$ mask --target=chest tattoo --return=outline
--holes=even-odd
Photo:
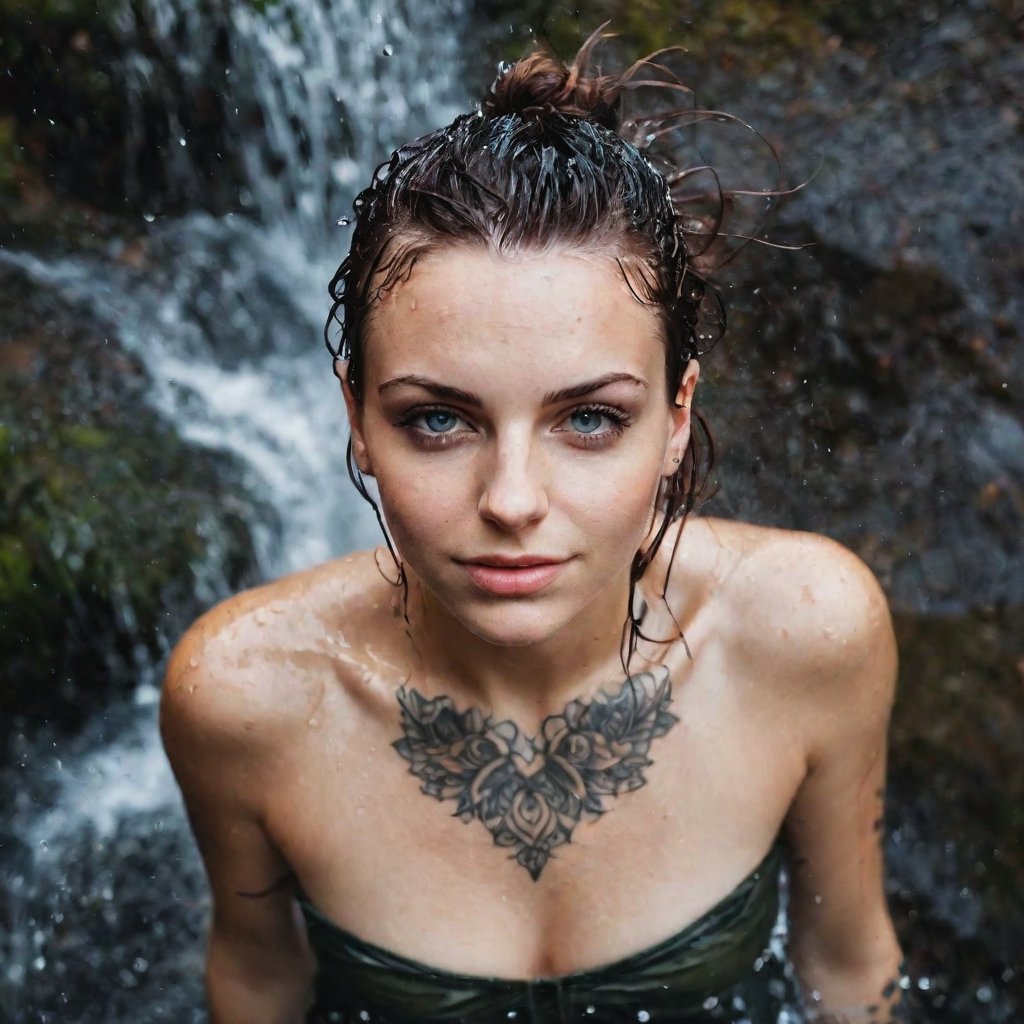
[[[589,703],[571,701],[560,715],[547,716],[537,737],[525,737],[511,720],[495,722],[475,708],[459,712],[450,697],[425,698],[415,689],[398,688],[404,738],[392,744],[410,764],[410,772],[422,780],[421,791],[438,799],[456,801],[454,814],[467,824],[478,818],[493,836],[495,845],[513,850],[515,859],[536,881],[556,847],[569,842],[579,820],[594,821],[607,811],[606,800],[645,785],[643,770],[654,762],[647,757],[652,740],[665,734],[679,719],[666,710],[672,700],[669,669],[663,667],[626,678],[616,694],[602,693]]]

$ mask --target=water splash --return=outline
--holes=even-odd
[[[139,139],[144,136],[143,111],[152,116],[152,105],[145,102],[155,81],[152,53],[175,70],[174,80],[197,95],[214,75],[217,59],[209,40],[222,36],[230,48],[224,86],[229,98],[224,142],[244,176],[243,204],[262,221],[296,232],[316,249],[328,247],[331,237],[324,211],[344,207],[372,168],[399,142],[452,119],[458,111],[453,70],[459,66],[459,32],[453,28],[464,20],[463,0],[434,0],[430,3],[406,4],[388,0],[277,0],[272,4],[201,4],[193,0],[143,0],[122,18],[125,37],[136,40],[123,69],[133,102]],[[187,146],[166,154],[168,172],[181,195],[200,197],[204,179]],[[183,137],[178,114],[180,95],[171,95],[158,108],[166,112],[168,137]]]
[[[407,5],[381,0],[277,0],[260,11],[244,3],[221,5],[192,0],[141,0],[125,7],[118,22],[126,38],[142,38],[120,68],[141,143],[156,60],[175,69],[172,78],[186,94],[203,82],[217,19],[228,21],[228,90],[240,100],[225,140],[243,174],[239,214],[146,217],[141,260],[122,261],[119,248],[45,258],[5,248],[0,257],[112,327],[120,343],[143,359],[153,381],[150,400],[190,441],[230,451],[247,466],[254,488],[263,492],[283,523],[282,536],[254,523],[259,560],[267,577],[320,562],[336,552],[377,542],[376,522],[348,486],[344,473],[344,408],[320,340],[328,304],[326,287],[349,236],[336,225],[358,188],[396,144],[454,117],[462,0]],[[15,1023],[68,1019],[70,993],[77,1024],[108,1024],[113,1020],[199,1022],[202,939],[196,932],[206,888],[155,725],[158,666],[142,664],[135,698],[102,710],[75,741],[62,741],[59,758],[46,735],[23,736],[5,787],[19,795],[2,835],[9,868],[0,907],[0,1016]],[[167,121],[166,171],[181,195],[199,200],[206,187],[187,128],[180,120],[181,94],[163,96],[159,108]],[[222,581],[199,578],[200,599],[212,602],[223,592]],[[154,940],[165,955],[153,960]]]

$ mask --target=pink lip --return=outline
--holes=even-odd
[[[480,588],[489,593],[502,596],[524,596],[538,592],[550,584],[560,574],[565,562],[540,561],[534,560],[523,565],[526,559],[508,559],[495,557],[494,564],[472,563],[463,563],[469,577]],[[517,561],[521,564],[511,564]]]

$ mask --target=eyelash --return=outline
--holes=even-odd
[[[460,432],[455,431],[442,433],[436,433],[422,430],[414,425],[417,420],[433,412],[445,412],[462,419],[454,409],[441,405],[434,406],[419,406],[412,410],[404,417],[396,422],[396,426],[409,432],[421,446],[433,449],[441,449],[459,441]],[[610,406],[597,404],[573,408],[565,418],[581,413],[594,413],[605,416],[610,422],[610,427],[598,434],[588,434],[576,433],[577,440],[581,442],[583,447],[594,448],[601,447],[609,443],[613,439],[622,435],[632,422],[632,418],[620,409]]]

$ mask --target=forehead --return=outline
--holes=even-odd
[[[548,381],[554,376],[622,370],[649,377],[665,364],[660,324],[655,310],[636,301],[613,256],[560,250],[504,256],[482,248],[458,246],[435,251],[418,261],[409,279],[385,295],[374,314],[365,347],[366,376],[378,380],[395,373],[509,373],[526,369]]]

